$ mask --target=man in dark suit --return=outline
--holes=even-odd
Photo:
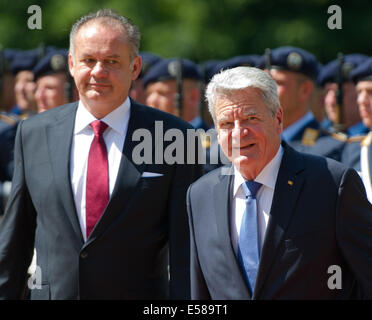
[[[221,73],[213,77],[205,92],[218,134],[219,143],[233,166],[219,168],[204,176],[190,186],[187,199],[191,239],[191,299],[340,299],[372,297],[372,209],[367,199],[361,180],[356,172],[331,159],[300,153],[281,140],[283,112],[278,99],[275,83],[268,74],[256,68],[238,67]]]
[[[189,297],[189,237],[185,199],[188,185],[200,175],[200,166],[178,163],[172,165],[159,161],[142,162],[134,156],[135,141],[134,135],[137,129],[148,130],[151,136],[150,155],[161,154],[170,142],[161,143],[154,132],[157,123],[162,123],[164,131],[176,128],[184,133],[192,127],[176,117],[136,103],[127,97],[131,82],[137,77],[141,67],[141,60],[138,55],[139,31],[132,22],[110,10],[102,10],[79,19],[72,28],[70,40],[69,67],[78,89],[80,100],[39,114],[20,123],[18,128],[15,147],[15,170],[10,198],[0,228],[0,298],[21,299],[27,272],[35,245],[37,258],[35,277],[28,281],[32,299],[161,299],[172,298],[185,299]]]

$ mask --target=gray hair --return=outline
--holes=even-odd
[[[78,19],[73,25],[71,29],[70,36],[70,45],[69,52],[73,57],[74,49],[74,41],[77,34],[81,27],[89,22],[95,21],[104,25],[114,27],[121,26],[125,30],[128,41],[132,49],[130,55],[132,61],[139,53],[140,40],[141,36],[138,28],[130,19],[120,15],[112,9],[102,9],[94,13],[90,13]]]
[[[215,103],[217,95],[229,95],[235,91],[239,91],[248,88],[255,88],[259,89],[264,103],[272,115],[274,117],[280,106],[277,90],[276,82],[272,79],[270,75],[260,69],[252,67],[238,67],[226,70],[225,70],[213,76],[206,89],[205,97],[208,103],[209,111],[216,125],[215,112]]]

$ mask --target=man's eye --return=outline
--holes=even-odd
[[[95,60],[90,58],[87,58],[82,61],[87,64],[91,64],[95,62]]]
[[[113,65],[117,63],[117,61],[115,60],[107,60],[106,62],[111,65]]]
[[[220,123],[219,126],[221,129],[227,129],[231,127],[232,123],[230,122],[222,122],[224,123]]]

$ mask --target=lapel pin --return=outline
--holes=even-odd
[[[293,181],[289,180],[288,183],[288,185],[293,186],[294,182],[293,184]]]

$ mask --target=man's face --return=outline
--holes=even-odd
[[[357,93],[357,99],[359,108],[359,112],[363,122],[365,126],[369,128],[370,129],[372,129],[372,81],[359,81],[356,87]]]
[[[103,109],[111,111],[123,103],[127,97],[131,85],[131,81],[136,79],[141,69],[141,57],[136,57],[131,61],[130,56],[131,48],[126,38],[125,32],[119,27],[110,27],[103,25],[98,22],[93,22],[81,27],[75,37],[74,44],[74,51],[73,56],[69,55],[69,65],[71,74],[75,81],[81,99],[86,107],[91,110]]]
[[[284,115],[284,127],[286,127],[293,122],[292,120],[297,113],[300,107],[300,88],[301,84],[298,78],[299,77],[297,73],[283,70],[271,69],[270,72],[271,77],[276,81],[277,85],[279,101],[283,109]],[[291,122],[287,126],[287,120]]]
[[[176,80],[167,80],[165,81],[160,81],[148,84],[146,87],[146,104],[154,108],[170,113],[174,115],[178,115],[178,111],[175,104],[175,101],[177,90]]]
[[[17,104],[21,110],[33,110],[35,102],[34,92],[35,92],[36,85],[33,81],[33,73],[30,71],[20,71],[16,77],[14,89],[15,98]]]
[[[347,82],[343,84],[343,110],[342,108],[343,116],[343,121],[346,128],[347,128],[361,120],[358,113],[357,102],[357,97],[355,87],[352,82]],[[333,122],[337,122],[338,116],[337,101],[337,97],[338,83],[326,83],[324,87],[325,91],[324,102],[326,113],[329,119]]]
[[[65,93],[66,74],[60,73],[55,73],[57,74],[46,75],[39,78],[36,83],[37,87],[36,86],[35,98],[37,105],[37,109],[39,113],[62,105],[68,102]]]
[[[174,80],[165,80],[151,83],[146,86],[146,104],[150,106],[177,116],[179,116],[179,111],[176,106],[177,106],[176,98],[177,96],[177,82]],[[182,87],[182,118],[186,121],[190,121],[197,116],[200,97],[200,92],[197,86],[197,83],[190,79],[184,79]]]
[[[228,158],[238,169],[246,179],[253,180],[270,161],[275,155],[279,147],[281,139],[280,135],[282,131],[282,110],[280,107],[274,116],[272,115],[262,100],[261,93],[257,88],[249,88],[244,90],[239,90],[228,96],[217,96],[215,107],[215,111],[216,125],[218,133],[218,141],[223,151]]]

